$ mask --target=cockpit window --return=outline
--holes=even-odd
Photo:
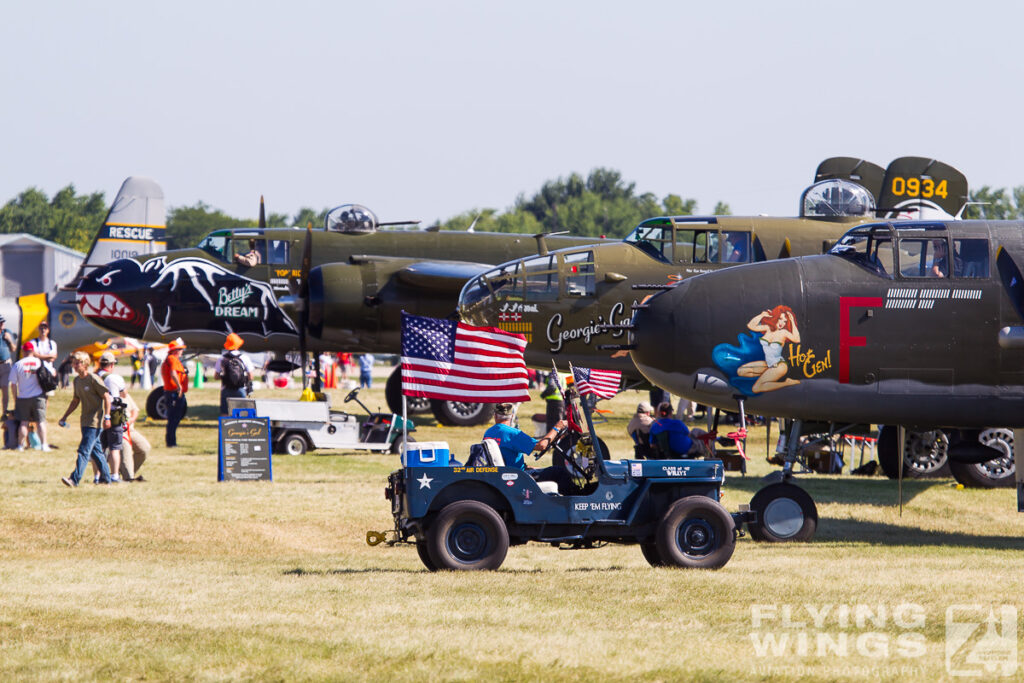
[[[900,239],[899,245],[900,271],[901,276],[913,278],[945,278],[950,276],[950,264],[947,244],[945,238],[934,238],[914,237]]]
[[[679,229],[676,235],[676,263],[713,263],[718,261],[718,230],[701,230]]]
[[[287,240],[269,240],[269,246],[267,262],[271,264],[290,264],[290,242]]]
[[[972,278],[989,278],[989,244],[987,239],[969,238],[953,239],[954,251],[953,271],[955,277]]]
[[[593,296],[595,292],[595,272],[593,251],[569,254],[564,257],[566,269],[566,291],[569,296]]]
[[[228,239],[226,235],[222,234],[212,234],[203,239],[197,247],[202,250],[220,260],[224,262],[229,262],[227,251]]]
[[[266,240],[260,239],[241,237],[236,237],[231,240],[233,248],[233,263],[247,267],[252,267],[266,263]]]
[[[530,259],[524,262],[520,275],[524,284],[523,288],[525,301],[557,301],[559,291],[558,282],[557,257],[553,255],[546,256]]]
[[[812,217],[874,216],[876,207],[875,199],[867,189],[855,183],[840,179],[831,179],[816,183],[805,190],[801,200],[801,216]]]
[[[650,256],[665,263],[672,263],[672,222],[666,218],[656,222],[648,221],[639,225],[626,237],[624,241],[635,246]]]
[[[894,271],[894,263],[891,234],[887,225],[875,225],[857,228],[846,233],[840,240],[828,253],[850,261],[874,273],[891,279]]]
[[[722,263],[745,263],[750,261],[750,248],[751,236],[749,232],[741,231],[724,231],[722,233],[725,243],[725,248],[722,254]]]

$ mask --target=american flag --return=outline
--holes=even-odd
[[[523,356],[526,340],[523,335],[509,333],[493,327],[478,327],[446,320],[410,315],[402,312],[402,373],[403,395],[482,403],[520,402],[529,401],[527,373]]]
[[[621,371],[581,368],[573,367],[574,380],[580,396],[592,393],[599,397],[609,399],[615,396],[618,392],[621,380]]]

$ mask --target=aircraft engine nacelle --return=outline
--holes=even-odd
[[[377,289],[373,269],[367,268],[365,264],[355,265],[343,263],[335,263],[311,268],[309,275],[309,314],[307,332],[310,338],[328,344],[346,348],[350,345],[357,344],[361,333],[374,333],[379,327],[379,312],[372,299]]]

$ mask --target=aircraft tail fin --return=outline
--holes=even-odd
[[[968,184],[965,175],[954,167],[931,158],[907,156],[893,160],[886,170],[881,193],[877,198],[877,216],[887,218],[916,219],[951,219],[958,215],[968,199]]]
[[[166,214],[163,191],[155,181],[149,178],[132,176],[124,181],[113,201],[110,209],[77,275],[65,288],[74,289],[82,278],[97,267],[118,259],[160,252],[166,250]]]
[[[847,180],[859,184],[870,192],[877,202],[882,189],[883,179],[885,171],[881,166],[856,157],[831,157],[821,162],[816,170],[814,182],[816,183],[824,180],[837,179]]]

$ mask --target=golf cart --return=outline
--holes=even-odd
[[[313,449],[365,450],[383,453],[399,454],[403,443],[403,417],[390,413],[374,413],[358,399],[359,388],[355,388],[345,396],[344,402],[356,401],[368,415],[364,420],[354,414],[330,410],[329,401],[307,401],[272,399],[228,398],[228,409],[253,409],[257,417],[270,418],[271,439],[275,452],[291,455],[299,455]],[[416,431],[414,423],[410,419],[406,428],[408,432]]]

